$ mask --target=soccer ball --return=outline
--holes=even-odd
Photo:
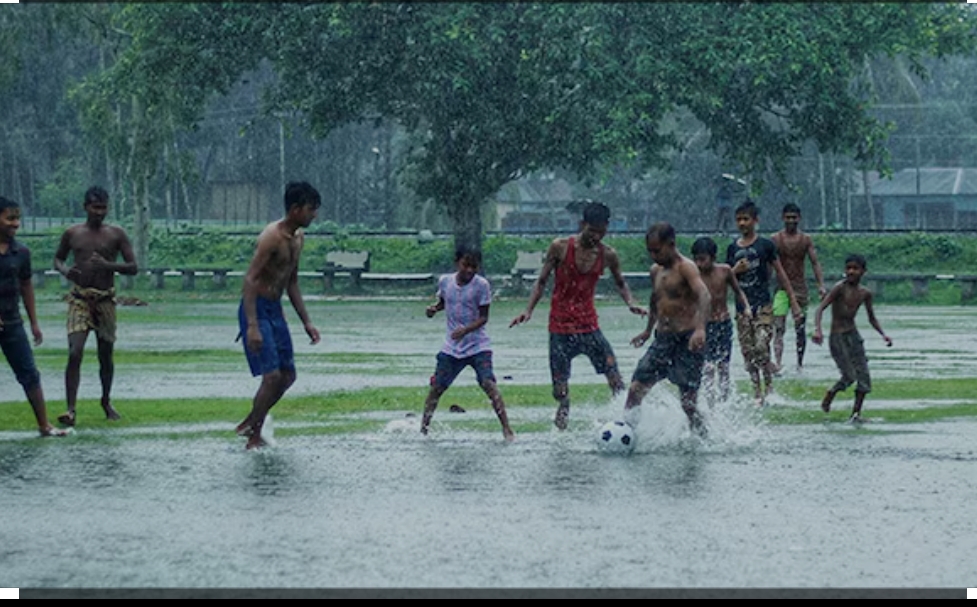
[[[599,430],[597,437],[597,441],[598,449],[606,453],[623,454],[630,453],[633,449],[635,441],[634,429],[628,424],[622,421],[611,421],[603,425]]]

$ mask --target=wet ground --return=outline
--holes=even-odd
[[[460,431],[436,420],[431,437],[423,438],[401,412],[373,414],[387,421],[383,431],[342,437],[288,436],[260,453],[244,453],[241,440],[216,437],[118,439],[108,430],[103,441],[41,441],[24,436],[0,440],[0,587],[87,588],[366,588],[773,588],[965,587],[977,580],[977,511],[974,507],[977,421],[954,420],[917,424],[766,426],[746,403],[736,402],[710,412],[711,437],[704,441],[689,435],[671,391],[656,388],[646,403],[636,451],[627,458],[599,454],[592,430],[621,411],[621,401],[574,404],[574,419],[590,421],[593,428],[525,434],[508,446],[497,432]],[[424,301],[405,304],[405,317],[389,323],[390,309],[374,302],[350,306],[313,302],[326,342],[314,347],[299,342],[300,392],[366,385],[416,385],[430,374],[444,322],[423,318]],[[896,345],[890,351],[863,325],[874,377],[971,376],[977,347],[968,336],[977,314],[966,308],[883,308],[876,311]],[[498,374],[517,382],[547,382],[544,310],[527,326],[506,330],[509,314],[493,319]],[[128,395],[238,394],[248,399],[255,388],[237,362],[224,370],[133,378],[120,368],[118,393]],[[121,348],[187,348],[188,325],[215,323],[234,307],[202,303],[179,328],[169,321],[131,323]],[[617,305],[601,313],[606,334],[618,350],[623,370],[632,370],[640,353],[625,345],[642,324]],[[232,322],[188,332],[205,347],[235,349]],[[812,347],[805,376],[833,381],[835,371],[825,348]],[[376,353],[379,364],[365,356],[352,371],[338,372],[339,362],[317,362],[314,353]],[[509,406],[515,423],[548,419],[552,410]],[[573,381],[602,382],[578,361]]]

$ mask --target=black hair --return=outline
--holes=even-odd
[[[0,196],[0,213],[7,209],[19,209],[20,205],[16,202],[7,198]]]
[[[475,262],[476,266],[481,266],[482,258],[482,252],[473,246],[463,244],[456,246],[454,260],[457,262],[467,257],[468,258]]]
[[[846,267],[850,263],[854,263],[860,266],[864,271],[867,267],[866,259],[863,255],[857,254],[851,254],[846,257],[845,262]]]
[[[718,247],[715,241],[710,237],[699,237],[693,244],[691,248],[691,253],[693,257],[704,254],[716,259]]]
[[[675,231],[673,226],[667,222],[658,222],[649,227],[646,233],[646,240],[655,237],[662,243],[675,242]]]
[[[784,205],[782,210],[782,214],[793,213],[800,215],[801,213],[799,206],[794,203],[788,203]]]
[[[86,205],[95,202],[107,203],[109,198],[108,192],[104,188],[97,186],[92,186],[85,192],[84,199],[84,204]]]
[[[756,219],[759,215],[759,210],[753,200],[748,198],[735,209],[734,215],[747,214],[752,218]]]
[[[610,211],[608,207],[600,202],[588,201],[583,210],[582,217],[584,222],[593,226],[605,226],[609,223],[610,217]]]
[[[284,198],[284,205],[286,214],[293,207],[306,205],[310,205],[317,210],[321,204],[321,198],[319,192],[307,182],[302,182],[290,182],[286,187]]]

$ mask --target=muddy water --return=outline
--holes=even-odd
[[[0,587],[92,588],[199,587],[638,588],[661,587],[967,587],[977,578],[973,557],[977,548],[975,421],[952,421],[855,429],[842,424],[770,428],[754,418],[747,402],[711,411],[709,441],[690,437],[672,396],[663,390],[650,396],[638,434],[638,448],[629,458],[599,455],[591,430],[620,411],[621,402],[577,404],[573,415],[592,422],[592,429],[532,434],[506,446],[497,432],[464,432],[436,422],[431,436],[423,439],[401,414],[389,413],[385,430],[351,437],[289,436],[261,453],[245,453],[238,439],[222,437],[116,439],[107,431],[104,441],[42,441],[8,432],[0,438]],[[864,331],[876,379],[915,374],[958,376],[969,374],[975,348],[967,337],[975,313],[962,309],[884,308],[878,315],[898,347],[886,352],[877,337]],[[325,348],[400,353],[418,363],[394,375],[408,382],[427,374],[441,336],[397,340],[432,326],[419,319],[396,330],[343,319],[344,339],[327,337]],[[543,326],[521,332],[496,330],[496,350],[508,353],[512,381],[546,381]],[[634,331],[633,319],[607,312],[603,323],[612,343],[625,343]],[[813,349],[805,373],[830,380],[835,372],[824,349]],[[510,408],[515,424],[549,418],[550,410]],[[167,328],[148,329],[145,343],[166,347]],[[119,388],[139,395],[146,381],[129,377]],[[623,369],[633,368],[639,354],[619,347]],[[228,370],[220,391],[240,382],[240,370]],[[348,380],[365,384],[376,381],[369,370]],[[581,371],[579,381],[601,381]],[[183,380],[173,380],[165,389],[175,391]]]

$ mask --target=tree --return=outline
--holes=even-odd
[[[760,185],[812,140],[821,151],[851,154],[863,167],[888,168],[884,142],[888,127],[868,113],[873,99],[861,75],[866,58],[901,55],[922,74],[922,58],[972,50],[974,14],[966,5],[823,3],[781,4],[733,3],[564,3],[363,3],[252,5],[136,4],[122,10],[133,40],[106,78],[113,95],[131,95],[149,119],[139,133],[148,132],[154,111],[173,115],[173,124],[193,124],[208,97],[225,91],[241,73],[267,58],[279,77],[269,96],[269,110],[298,111],[319,136],[350,122],[393,120],[410,135],[411,146],[404,174],[418,196],[438,201],[452,219],[457,243],[480,245],[480,206],[505,183],[535,169],[563,167],[585,177],[605,167],[628,163],[639,169],[665,164],[666,153],[680,143],[663,121],[681,107],[707,126],[712,148],[740,163]]]

